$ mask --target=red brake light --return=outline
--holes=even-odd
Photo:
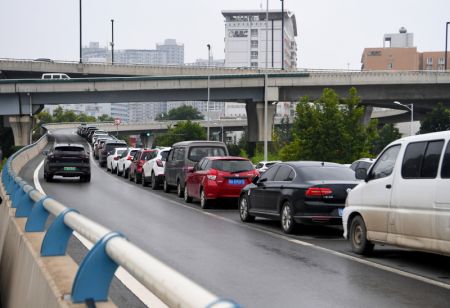
[[[113,160],[119,160],[119,157],[117,156],[113,158],[115,159]]]
[[[127,157],[127,160],[132,160],[132,158],[129,154]]]
[[[158,167],[163,167],[163,162],[159,159],[158,160],[157,158],[156,163]]]
[[[333,193],[332,189],[325,187],[309,187],[305,193],[305,196],[312,197],[319,197],[327,195],[331,195]]]
[[[216,180],[218,174],[218,170],[214,169],[210,169],[207,174],[207,178],[210,180]]]

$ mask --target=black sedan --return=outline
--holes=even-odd
[[[89,154],[81,144],[55,144],[49,152],[43,152],[46,157],[44,167],[44,177],[47,182],[51,182],[56,174],[57,175],[65,177],[74,177],[79,176],[81,182],[89,182],[91,178]]]
[[[262,176],[243,188],[239,201],[239,207],[240,217],[243,222],[253,222],[256,216],[276,220],[280,220],[282,229],[286,233],[292,233],[298,224],[333,224],[338,225],[342,224],[342,212],[348,192],[360,182],[356,180],[354,171],[349,168],[339,164],[324,162],[301,161],[293,162],[278,163],[267,170]]]

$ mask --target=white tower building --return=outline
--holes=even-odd
[[[265,68],[266,38],[266,11],[262,10],[242,10],[236,11],[222,11],[222,14],[225,18],[225,66],[230,67],[244,67]],[[268,26],[268,61],[267,66],[270,68],[282,68],[282,59],[284,59],[284,69],[297,68],[297,45],[295,39],[297,32],[296,20],[295,15],[291,12],[285,11],[282,17],[282,11],[275,10],[269,11]],[[282,53],[282,18],[284,18],[284,50]]]

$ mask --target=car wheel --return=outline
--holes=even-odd
[[[164,192],[169,193],[170,191],[170,187],[166,180],[167,179],[164,179],[163,186],[163,188]]]
[[[354,217],[351,223],[349,238],[351,242],[352,249],[355,253],[363,255],[369,255],[373,250],[374,244],[367,240],[367,230],[364,221],[362,217],[358,215]]]
[[[111,173],[117,173],[117,169],[118,169],[116,165],[116,168],[111,168]]]
[[[181,185],[181,181],[179,179],[177,182],[177,193],[178,197],[182,198],[184,195],[184,191]]]
[[[126,169],[123,171],[123,175],[126,180],[129,176],[129,171],[130,170]]]
[[[239,200],[239,212],[241,221],[246,222],[253,222],[255,219],[255,217],[249,213],[248,200],[245,194],[242,194]]]
[[[139,175],[136,171],[134,175],[135,182],[136,184],[140,184],[142,179],[142,174],[140,177]]]
[[[295,226],[296,224],[294,220],[292,215],[292,211],[290,203],[287,201],[283,204],[281,212],[281,226],[284,233],[290,234],[294,232]]]
[[[106,164],[106,170],[107,172],[111,170],[108,166],[108,164]]]
[[[200,205],[202,209],[207,209],[209,205],[210,201],[207,200],[206,197],[205,193],[203,188],[201,188],[200,195]]]
[[[193,198],[188,195],[188,191],[187,184],[185,184],[184,189],[184,201],[187,203],[191,203],[193,199]]]
[[[147,181],[146,180],[145,174],[143,171],[142,175],[142,179],[141,181],[143,186],[145,187],[149,186],[149,182]]]
[[[151,179],[151,187],[153,190],[157,190],[159,186],[159,183],[158,183],[154,173],[152,170]]]
[[[47,174],[45,178],[46,182],[53,182],[53,175],[49,174]]]
[[[128,171],[128,177],[129,181],[134,181],[134,177],[133,179],[131,171]]]
[[[117,166],[116,171],[117,176],[121,176],[122,174],[122,173],[119,168],[119,166]]]

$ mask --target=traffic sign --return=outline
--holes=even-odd
[[[115,118],[114,123],[114,125],[120,125],[121,123],[121,119],[119,118]]]

